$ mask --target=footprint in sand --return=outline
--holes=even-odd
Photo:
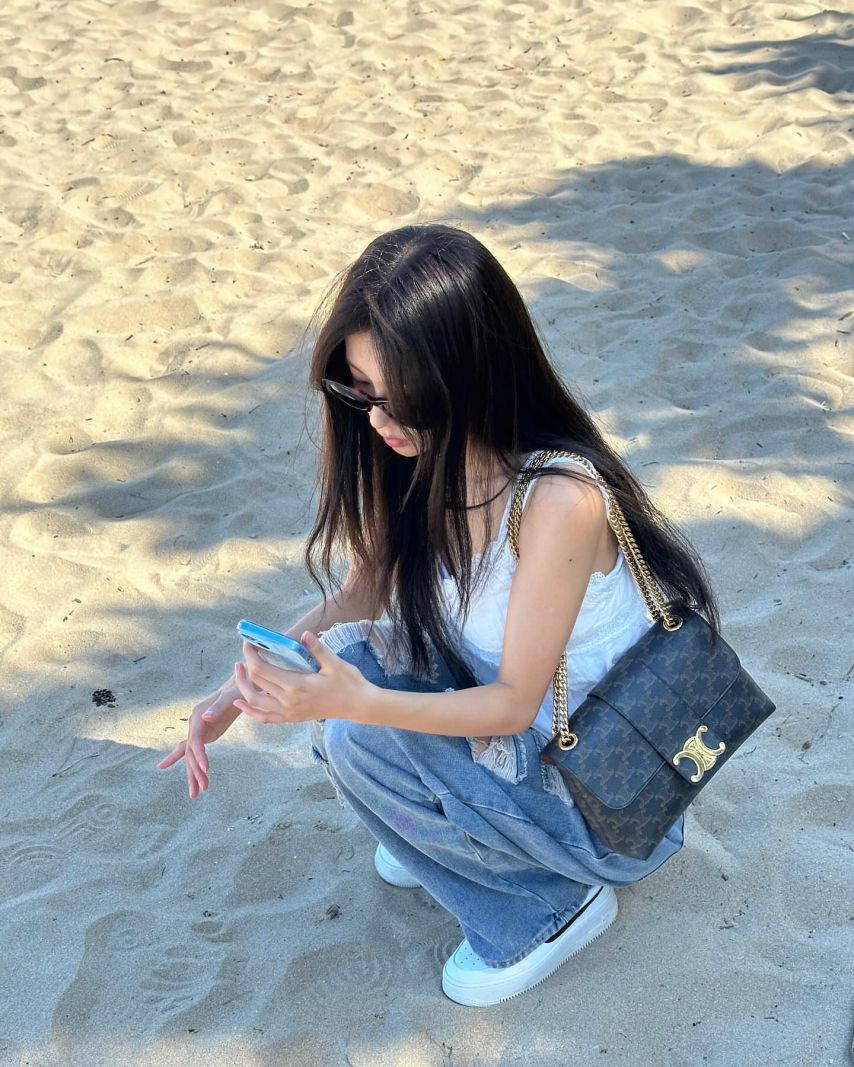
[[[146,973],[138,986],[140,1001],[151,1009],[151,1014],[162,1025],[165,1016],[171,1016],[186,1009],[198,999],[195,985],[202,968],[207,971],[210,964],[201,965],[195,952],[190,953],[186,946],[176,946],[167,949],[161,956],[161,962]]]
[[[56,825],[56,834],[58,838],[76,848],[92,843],[96,851],[103,852],[112,849],[111,832],[118,829],[121,821],[121,815],[117,806],[106,798],[97,794],[90,794],[78,798],[59,819]]]
[[[52,1031],[54,1038],[62,1042],[67,1056],[75,1051],[74,1046],[79,1042],[81,1055],[66,1062],[86,1062],[84,1050],[89,1037],[81,1020],[110,1018],[121,1030],[136,1034],[159,1032],[179,1013],[194,1005],[208,994],[222,967],[222,950],[208,938],[189,935],[185,943],[165,946],[158,936],[161,927],[154,918],[136,911],[117,911],[91,922],[86,931],[82,957],[77,972],[60,999],[53,1014]]]
[[[125,206],[138,200],[155,191],[159,186],[158,182],[144,181],[140,183],[132,185],[129,189],[120,194],[116,198],[119,203]]]
[[[271,833],[267,838],[249,843],[241,854],[238,868],[233,877],[228,903],[239,907],[279,900],[290,901],[306,889],[306,866],[302,858],[294,855],[293,849],[287,846],[279,833]]]
[[[333,944],[298,955],[289,966],[284,978],[282,993],[287,998],[300,997],[310,1002],[317,998],[326,999],[357,994],[366,1003],[374,1002],[384,994],[389,986],[389,960],[380,952],[366,952],[364,942],[360,940],[345,940],[336,938]]]
[[[322,802],[337,799],[333,785],[325,779],[306,786],[300,791],[300,797],[310,802]]]
[[[9,900],[40,888],[51,881],[61,870],[64,854],[62,850],[50,845],[20,841],[0,849],[0,899]]]

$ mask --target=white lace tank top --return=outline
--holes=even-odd
[[[599,681],[618,658],[649,628],[653,620],[624,560],[622,552],[618,550],[617,562],[609,573],[593,572],[567,647],[569,706],[570,714],[582,703],[592,685]],[[501,657],[511,582],[517,566],[507,538],[507,523],[513,493],[506,503],[497,537],[486,550],[492,558],[488,573],[481,580],[471,599],[469,615],[460,625],[460,602],[455,584],[441,565],[442,591],[448,618],[457,634],[461,653],[480,685],[496,681]],[[552,736],[552,690],[551,685],[531,726],[546,736]],[[554,457],[543,466],[583,466],[564,457]],[[538,484],[535,480],[527,486],[523,502],[523,514],[531,493]],[[478,555],[472,562],[476,566],[480,559]],[[524,461],[527,468],[532,454]]]

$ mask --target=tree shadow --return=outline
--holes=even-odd
[[[764,83],[781,92],[789,93],[811,88],[832,95],[854,93],[854,44],[851,37],[851,18],[839,13],[826,12],[802,20],[790,19],[786,21],[837,22],[838,29],[779,40],[757,40],[710,49],[715,52],[733,57],[731,61],[722,65],[702,68],[706,73],[736,76],[735,88],[739,91]],[[736,57],[745,57],[741,62]]]
[[[619,435],[635,437],[642,428],[656,438],[670,420],[684,420],[698,413],[726,414],[726,400],[735,389],[749,395],[756,420],[741,432],[729,432],[710,447],[699,439],[690,459],[753,460],[796,472],[804,467],[798,440],[777,439],[774,453],[756,439],[757,433],[785,422],[788,428],[821,436],[817,469],[826,474],[835,469],[842,440],[831,414],[845,399],[844,377],[804,362],[805,346],[850,344],[848,267],[852,246],[843,233],[847,189],[854,174],[854,163],[829,168],[807,163],[780,174],[760,161],[717,167],[674,156],[653,156],[570,170],[540,194],[503,211],[468,212],[463,218],[488,232],[510,226],[524,231],[527,254],[542,253],[542,272],[551,277],[532,286],[531,305],[567,377],[580,385]],[[640,463],[653,457],[640,450]]]
[[[851,243],[842,233],[853,165],[825,166],[807,163],[781,173],[756,160],[725,166],[702,165],[679,156],[650,156],[565,171],[545,192],[503,208],[461,211],[458,221],[475,225],[488,242],[490,230],[516,228],[530,253],[542,252],[545,279],[525,290],[531,308],[551,343],[573,351],[562,367],[604,414],[614,432],[624,436],[642,406],[645,426],[719,408],[731,390],[748,391],[762,409],[760,430],[792,418],[822,437],[820,469],[830,471],[839,439],[831,415],[842,394],[842,382],[800,362],[805,342],[838,345],[849,340],[850,322],[841,321]],[[273,358],[238,346],[210,343],[207,361],[215,366],[220,353],[238,351],[245,369],[228,377],[197,364],[190,373],[177,355],[159,377],[143,380],[166,415],[150,435],[100,442],[50,456],[43,500],[10,499],[10,514],[65,516],[70,539],[86,538],[85,523],[146,521],[148,552],[213,550],[227,538],[252,536],[260,541],[303,536],[310,522],[314,466],[311,447],[316,441],[317,400],[305,392],[305,363],[300,348]],[[708,459],[774,460],[752,428],[726,433]],[[217,497],[236,482],[246,506],[226,516]],[[776,458],[797,470],[802,451],[796,433]],[[37,540],[45,535],[46,519],[21,532]],[[629,346],[633,358],[609,364]],[[134,383],[131,375],[115,373],[115,383]]]
[[[840,504],[822,499],[851,473],[839,424],[850,382],[828,365],[832,349],[850,342],[846,190],[854,165],[804,164],[781,173],[758,161],[715,167],[676,156],[653,156],[564,171],[543,193],[458,215],[489,244],[491,235],[519,235],[539,280],[522,288],[561,372],[578,387],[641,479],[662,491],[674,470],[690,471],[685,524],[727,593],[724,614],[744,637],[751,671],[770,692],[786,673],[807,672],[827,633],[810,625],[812,603],[836,588],[845,560]],[[154,765],[180,736],[191,705],[222,680],[239,648],[233,625],[241,615],[300,614],[305,579],[299,562],[279,559],[267,566],[241,566],[237,593],[222,573],[207,572],[205,590],[186,588],[179,597],[101,598],[101,617],[112,624],[69,657],[59,648],[53,671],[34,663],[15,682],[28,714],[12,717],[1,735],[9,794],[26,813],[51,790],[48,805],[6,827],[6,847],[29,842],[36,851],[9,859],[7,870],[36,878],[40,863],[58,871],[54,812],[69,843],[79,835],[83,851],[100,833],[115,862],[102,868],[119,904],[86,930],[81,952],[91,953],[73,992],[57,1006],[54,1034],[80,1051],[113,1018],[120,1034],[124,1017],[110,1008],[113,993],[144,999],[184,1033],[203,1019],[219,1037],[245,1024],[244,1004],[233,1018],[220,1005],[233,994],[256,995],[270,1020],[280,1005],[256,992],[274,928],[283,960],[275,993],[298,994],[288,970],[297,934],[308,983],[301,1007],[321,1004],[318,1056],[338,1054],[333,999],[324,1000],[325,982],[350,999],[376,976],[335,965],[340,955],[312,955],[311,926],[290,908],[287,886],[265,886],[256,855],[283,856],[287,876],[304,861],[309,835],[331,833],[338,811],[324,792],[323,822],[292,834],[268,824],[262,836],[227,838],[232,825],[248,830],[255,800],[270,812],[279,804],[261,797],[265,771],[282,770],[275,754],[222,743],[214,758],[238,783],[186,816],[166,813],[185,793],[181,769],[158,772]],[[278,553],[286,535],[297,545],[308,529],[313,465],[301,358],[270,359],[244,349],[252,368],[236,381],[174,365],[148,384],[169,415],[150,436],[96,444],[51,458],[50,499],[11,501],[15,541],[74,559],[101,548],[102,529],[87,543],[87,526],[124,523],[128,534],[108,537],[113,548],[138,538],[136,564],[152,574],[180,567],[179,553],[218,552],[229,539],[266,542]],[[804,736],[836,693],[807,677],[795,722],[765,732],[779,776],[801,774]],[[431,949],[410,973],[401,963],[391,987],[413,989],[401,1019],[427,1019],[435,1010],[439,951]],[[141,720],[170,705],[183,709],[155,752],[102,739],[129,717]],[[306,791],[323,782],[318,769],[290,762],[295,789],[287,807],[304,819]],[[235,886],[220,884],[212,863],[226,846],[248,850]],[[543,1017],[559,1019],[567,988],[556,981],[541,992]],[[160,922],[139,909],[140,885],[169,909]],[[769,806],[770,840],[789,840],[786,812]],[[21,936],[44,936],[32,896]],[[94,709],[90,693],[98,687],[114,690],[116,708]],[[428,910],[394,913],[393,896],[382,896],[380,905],[401,920],[430,918]],[[20,977],[37,1004],[40,976],[35,966]],[[299,728],[283,731],[279,748],[286,756],[301,739]],[[283,1062],[272,1041],[254,1053],[258,1062]],[[195,982],[189,965],[216,976],[207,984]],[[243,504],[225,516],[222,494]],[[129,789],[122,818],[110,808]],[[52,739],[30,754],[35,733]],[[323,922],[322,894],[309,900]],[[615,1002],[632,996],[630,976]],[[799,483],[806,485],[801,499],[787,497]],[[145,647],[128,647],[131,630]],[[691,857],[715,865],[699,848]],[[438,939],[449,937],[443,916]]]
[[[799,552],[803,536],[835,520],[818,510],[785,524],[762,504],[762,481],[822,479],[828,496],[849,472],[839,421],[849,382],[814,353],[851,342],[846,270],[852,245],[841,234],[853,164],[828,167],[809,162],[782,173],[757,160],[721,167],[660,155],[565,170],[541,193],[498,208],[463,211],[457,221],[483,234],[517,232],[541,279],[523,290],[562,371],[582,394],[640,476],[657,489],[681,465],[709,474],[697,478],[689,529],[702,545],[719,543],[720,516],[747,545],[762,541],[782,559]],[[73,559],[103,551],[101,524],[120,523],[128,532],[110,534],[120,574],[124,550],[155,588],[160,575],[229,544],[235,561],[249,544],[269,550],[265,564],[240,573],[247,597],[219,592],[216,607],[203,606],[213,632],[268,596],[279,618],[298,607],[309,583],[301,575],[301,543],[310,524],[315,458],[311,443],[317,399],[306,394],[302,352],[272,358],[240,347],[212,345],[204,364],[188,369],[177,347],[159,378],[146,379],[153,403],[165,412],[150,437],[93,443],[83,449],[46,457],[45,500],[10,499],[13,542]],[[171,655],[186,592],[198,612],[197,593],[172,581],[172,602],[116,594],[105,610],[120,624],[134,622],[152,660]],[[734,506],[728,513],[701,500],[715,480],[723,478]],[[223,378],[218,360],[237,351],[243,369]],[[101,646],[116,658],[140,651],[115,646],[109,634]],[[816,564],[830,565],[819,537]],[[177,686],[174,696],[198,694]]]
[[[314,488],[313,471],[296,461],[305,447],[314,452],[318,402],[304,387],[304,363],[299,349],[271,357],[234,344],[209,342],[207,360],[214,363],[221,355],[239,353],[245,369],[226,378],[197,361],[192,373],[177,359],[157,378],[139,378],[118,370],[110,374],[112,387],[144,387],[152,393],[152,406],[165,415],[155,428],[138,436],[48,447],[40,473],[42,502],[11,493],[5,509],[9,515],[21,517],[13,540],[37,543],[48,534],[55,541],[66,536],[80,546],[93,524],[120,523],[128,527],[128,541],[138,536],[134,520],[142,520],[157,533],[147,544],[153,558],[174,551],[197,553],[218,547],[225,539],[246,537],[271,541],[303,536],[310,526]],[[218,498],[225,486],[243,480],[246,506],[228,514]],[[63,532],[56,536],[52,519],[59,511],[64,515]]]

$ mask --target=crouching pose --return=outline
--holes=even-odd
[[[376,238],[343,275],[330,295],[311,358],[310,385],[321,392],[324,417],[318,514],[306,546],[306,565],[319,586],[333,591],[286,632],[306,645],[321,666],[311,675],[270,666],[247,643],[232,676],[191,714],[188,737],[160,765],[185,760],[190,796],[208,787],[208,745],[243,712],[264,723],[309,722],[312,755],[378,842],[374,862],[380,877],[397,886],[421,886],[457,919],[465,938],[443,966],[442,987],[447,997],[466,1005],[492,1005],[535,986],[605,930],[617,916],[616,890],[656,871],[684,842],[681,817],[645,861],[612,852],[591,832],[555,766],[539,759],[552,734],[552,678],[562,651],[568,654],[569,713],[652,621],[609,525],[606,498],[590,475],[598,471],[613,492],[669,604],[690,606],[714,620],[715,602],[692,547],[661,515],[554,370],[517,288],[490,252],[474,237],[456,228],[435,224],[403,227]],[[511,502],[520,477],[524,490],[516,560],[507,538]],[[527,465],[543,449],[572,451],[584,459],[554,458],[524,482]],[[341,552],[351,563],[344,586],[335,587],[332,561]]]

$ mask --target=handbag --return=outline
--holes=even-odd
[[[589,693],[568,722],[567,662],[565,650],[553,678],[553,736],[540,754],[541,760],[555,765],[566,781],[572,797],[593,833],[613,851],[646,860],[676,820],[746,739],[775,709],[775,705],[743,668],[734,650],[695,611],[680,608],[678,616],[670,609],[641,554],[620,507],[609,486],[586,458],[569,451],[546,450],[538,452],[517,483],[508,521],[508,539],[516,561],[523,499],[531,474],[552,457],[565,457],[578,463],[605,494],[610,525],[654,622],[638,641],[624,653]]]

